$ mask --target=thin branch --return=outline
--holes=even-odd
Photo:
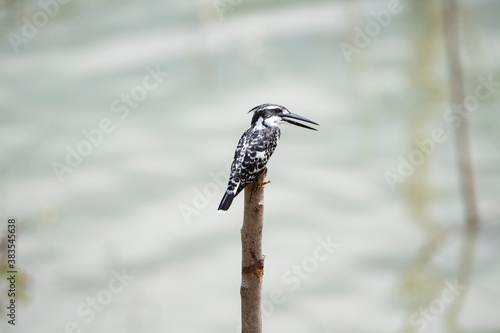
[[[469,286],[473,267],[475,240],[479,219],[477,208],[477,202],[474,183],[473,170],[469,137],[469,117],[463,117],[455,108],[456,116],[461,118],[462,122],[456,131],[456,141],[458,153],[460,173],[466,218],[464,241],[461,257],[460,268],[458,276],[458,283],[462,285]],[[456,0],[445,0],[444,17],[444,27],[445,37],[449,67],[452,105],[457,106],[464,105],[465,93],[463,74],[460,52],[459,31],[459,15]],[[462,292],[455,302],[451,304],[448,319],[448,327],[451,332],[461,332],[458,323],[458,316],[462,308],[466,292]]]
[[[244,217],[243,225],[241,230],[242,252],[242,280],[240,289],[241,299],[242,329],[242,333],[262,333],[262,283],[264,271],[264,256],[262,252],[262,242],[264,199],[264,187],[265,171],[259,178],[257,182],[252,183],[245,188]]]

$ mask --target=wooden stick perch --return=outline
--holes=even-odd
[[[244,216],[243,225],[241,230],[242,252],[242,278],[240,290],[241,298],[242,333],[262,333],[262,285],[264,270],[264,256],[262,252],[262,238],[263,224],[265,172],[256,181],[246,186],[244,197]]]

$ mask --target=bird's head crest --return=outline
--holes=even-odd
[[[281,105],[274,104],[266,103],[255,107],[248,112],[249,113],[254,112],[251,123],[252,127],[253,126],[258,123],[259,119],[261,119],[259,124],[263,124],[266,126],[277,126],[280,124],[290,124],[309,129],[316,130],[316,129],[293,120],[299,120],[316,125],[318,124],[304,117],[291,113],[288,109]]]
[[[252,126],[261,116],[264,119],[274,116],[279,115],[290,113],[284,106],[275,104],[267,103],[266,103],[255,107],[248,112],[249,113],[253,112],[254,114],[251,122]]]

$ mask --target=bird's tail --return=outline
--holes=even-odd
[[[228,210],[231,205],[233,200],[235,196],[233,191],[230,192],[226,191],[222,199],[218,208],[218,212],[224,212]]]

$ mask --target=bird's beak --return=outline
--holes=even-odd
[[[280,116],[285,123],[287,123],[301,127],[317,131],[317,129],[308,126],[298,122],[288,119],[286,118],[290,118],[299,120],[319,126],[320,125],[304,117],[291,113],[287,114],[280,115]]]

